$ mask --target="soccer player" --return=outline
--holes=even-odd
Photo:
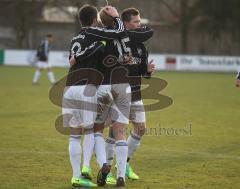
[[[126,170],[125,174],[129,179],[138,180],[139,176],[135,174],[129,164],[130,159],[140,144],[140,141],[145,132],[146,122],[144,107],[141,97],[140,86],[141,88],[141,77],[145,76],[149,77],[154,70],[155,66],[152,61],[148,63],[148,54],[146,49],[143,43],[137,41],[130,44],[131,52],[133,59],[133,64],[129,66],[130,76],[138,76],[136,80],[139,80],[137,85],[132,84],[131,87],[132,95],[132,99],[130,111],[130,120],[132,121],[134,128],[131,132],[127,140],[128,148],[128,154]],[[140,28],[141,24],[140,23],[140,14],[138,10],[134,8],[130,8],[123,10],[121,17],[125,27],[127,30],[131,30],[135,29]],[[109,130],[109,136],[106,140],[106,144],[107,162],[108,164],[112,164],[114,153],[115,140],[113,137],[113,132],[111,127]],[[107,183],[112,184],[116,182],[114,177],[110,173],[107,178]]]
[[[112,131],[116,146],[117,179],[116,184],[118,186],[125,186],[125,176],[127,161],[128,149],[128,145],[125,136],[126,127],[129,122],[130,107],[131,97],[131,89],[129,83],[128,76],[129,66],[132,62],[132,56],[130,47],[131,43],[140,43],[145,41],[152,37],[153,33],[151,29],[145,27],[141,28],[139,27],[134,30],[126,30],[126,35],[119,39],[111,42],[107,42],[104,50],[105,54],[103,61],[103,64],[100,64],[98,70],[104,75],[104,79],[103,83],[99,87],[97,93],[98,102],[100,105],[102,112],[97,116],[96,124],[97,128],[102,128],[108,117],[112,122]],[[100,13],[100,18],[103,24],[109,29],[113,28],[113,19],[110,17],[102,10]],[[102,177],[101,171],[98,176],[98,185],[103,186],[105,183],[105,173]]]
[[[128,121],[129,113],[129,99],[127,98],[127,94],[123,88],[129,86],[129,84],[125,82],[122,86],[121,90],[119,90],[119,86],[114,85],[112,88],[110,84],[112,81],[112,75],[114,75],[112,72],[117,64],[113,61],[123,56],[121,47],[119,47],[119,43],[116,44],[107,42],[107,47],[104,48],[105,54],[103,58],[103,63],[99,65],[97,69],[104,75],[104,79],[102,85],[97,89],[101,88],[100,92],[98,92],[98,96],[103,97],[103,99],[112,100],[107,97],[113,96],[112,89],[118,96],[118,106],[122,107],[127,112],[125,116],[121,115],[121,119],[123,119],[125,123],[127,118]],[[103,134],[99,132],[95,132],[95,150],[97,157],[97,159],[100,165],[104,164],[106,161],[105,148],[105,144],[102,135]],[[129,31],[128,35],[135,40],[144,41],[148,39],[152,36],[152,30],[148,28],[141,28],[135,31]],[[109,35],[106,39],[112,38],[112,40],[117,36],[123,42],[127,42],[130,40],[126,36],[126,32],[117,32],[112,28],[108,28],[107,33],[112,35],[110,38]],[[106,29],[93,28],[89,28],[85,31],[88,35],[92,35],[91,40],[98,40],[102,39],[101,32],[106,31]],[[110,169],[106,166],[102,166],[104,167],[99,171],[98,178],[98,185],[103,186],[101,185],[105,185],[106,177]],[[127,146],[126,142],[121,143],[120,141],[119,147],[121,156],[119,156],[122,163],[126,164],[125,156],[127,156],[126,151]],[[122,124],[117,122],[115,117],[115,124],[117,129],[122,129]],[[74,63],[78,59],[78,55],[76,55],[69,61]],[[121,178],[119,183],[124,183],[124,174]],[[109,17],[112,23],[116,18]],[[117,116],[123,112],[118,112],[114,116]],[[117,137],[122,137],[121,132],[117,132],[120,136]],[[105,7],[104,12],[106,13],[108,7]],[[128,50],[125,44],[124,43],[125,50]],[[117,103],[115,98],[115,108]],[[124,170],[126,166],[121,166]],[[118,74],[116,79],[118,80],[119,76]],[[113,115],[113,111],[110,113]],[[106,105],[105,101],[103,104]],[[119,81],[114,81],[118,83]]]
[[[240,69],[239,67],[238,73],[236,77],[236,79],[235,83],[236,87],[240,87]]]
[[[69,152],[70,160],[73,172],[73,176],[71,182],[73,186],[96,187],[97,185],[88,180],[83,178],[80,171],[81,157],[81,147],[80,136],[82,133],[81,127],[91,132],[95,119],[97,110],[96,97],[96,88],[95,77],[100,76],[96,70],[96,65],[100,62],[99,58],[101,57],[102,51],[104,48],[104,43],[99,40],[111,40],[119,37],[124,34],[122,23],[118,17],[118,13],[111,6],[105,11],[114,18],[117,28],[118,29],[112,30],[97,28],[97,8],[86,4],[79,10],[79,19],[83,27],[81,31],[72,39],[71,43],[69,61],[71,65],[67,79],[63,101],[63,107],[62,111],[63,115],[64,126],[70,126]],[[97,157],[103,157],[100,166],[102,167],[101,172],[109,171],[106,163],[105,146],[104,139],[100,136],[95,139],[95,144],[100,150],[96,153]],[[85,146],[82,148],[93,148],[94,143],[92,144],[88,144],[92,146]],[[88,82],[92,80],[92,83]]]
[[[48,71],[48,78],[52,85],[53,84],[55,83],[55,79],[54,75],[52,71],[52,67],[49,61],[49,58],[50,44],[53,40],[53,35],[51,34],[47,34],[45,39],[41,41],[41,43],[39,47],[38,46],[37,54],[38,60],[37,65],[37,69],[34,75],[32,82],[32,84],[38,84],[41,74],[41,72],[45,69],[49,70]]]

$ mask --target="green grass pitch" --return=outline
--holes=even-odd
[[[140,177],[139,181],[127,181],[127,188],[136,189],[232,189],[240,188],[240,90],[234,86],[235,74],[217,73],[197,73],[157,72],[156,75],[167,81],[169,85],[161,93],[170,96],[174,103],[169,107],[159,111],[147,113],[147,128],[152,128],[142,141],[141,146],[130,163]],[[50,86],[46,78],[46,71],[41,78],[41,86],[31,86],[31,80],[34,72],[33,68],[8,67],[0,66],[0,128],[0,189],[70,189],[71,170],[68,155],[68,137],[60,134],[55,130],[54,125],[55,120],[61,111],[59,107],[53,106],[48,97]],[[56,76],[60,78],[68,71],[64,69],[55,69]],[[91,163],[95,177],[98,169],[94,158]],[[107,185],[106,188],[114,188]],[[158,136],[153,132],[157,131]]]

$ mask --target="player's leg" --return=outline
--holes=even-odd
[[[145,128],[145,124],[143,123],[133,123],[134,127],[135,128],[131,131],[129,136],[127,140],[128,146],[128,155],[127,162],[126,173],[126,177],[133,180],[138,180],[139,178],[139,176],[133,171],[132,167],[131,167],[129,162],[133,155],[135,151],[139,148],[141,139],[142,137],[142,133],[144,132]]]
[[[108,117],[109,112],[109,108],[111,105],[113,101],[113,99],[111,93],[111,86],[109,85],[100,85],[97,91],[97,102],[98,106],[97,117],[94,125],[94,129],[95,147],[95,151],[97,158],[98,163],[101,168],[105,162],[106,164],[106,155],[105,142],[102,134],[104,129],[105,123]]]
[[[94,135],[93,131],[84,135],[83,146],[83,160],[82,175],[84,178],[92,180],[92,175],[90,165],[90,161],[92,157],[94,146],[95,141],[94,139]]]
[[[81,145],[81,141],[80,134],[81,136],[80,130],[72,128],[70,130],[71,133],[69,141],[69,150],[70,164],[71,162],[73,176],[72,177],[72,181],[71,181],[73,186],[75,186],[78,184],[77,181],[80,180],[81,176],[80,168],[81,158],[81,150],[82,152]]]
[[[107,164],[112,166],[113,161],[114,157],[115,147],[115,140],[113,134],[113,130],[111,126],[109,129],[109,134],[105,141],[106,150],[106,154]],[[112,185],[116,185],[116,179],[111,172],[110,172],[107,177],[106,183]]]
[[[90,115],[87,116],[91,119],[91,116],[94,117],[93,112],[89,111],[83,112],[86,111],[82,109],[82,107],[85,107],[85,101],[82,101],[83,99],[88,100],[90,100],[82,94],[85,88],[85,86],[72,86],[70,87],[66,87],[64,92],[63,105],[62,103],[63,109],[62,111],[63,115],[64,127],[70,127],[70,131],[69,150],[70,162],[72,167],[73,175],[71,182],[74,187],[84,186],[85,187],[96,187],[97,185],[81,177],[81,167],[80,169],[81,161],[81,155],[82,153],[80,137],[83,133],[82,132],[82,128],[86,126],[93,125],[93,120],[86,120],[84,118],[84,112],[86,115],[86,112]],[[77,105],[76,102],[81,102]],[[72,101],[75,100],[75,102]]]
[[[53,74],[52,68],[50,64],[51,63],[46,63],[48,68],[47,67],[48,71],[48,75],[47,73],[48,77],[48,78],[52,85],[53,84],[56,82],[55,79],[54,72]]]
[[[94,133],[94,137],[95,143],[94,150],[96,154],[97,161],[99,165],[99,167],[102,167],[106,162],[106,156],[105,145],[103,135],[103,130],[99,131]],[[98,128],[100,125],[101,124],[98,124]],[[101,126],[103,126],[102,124]]]
[[[80,170],[81,158],[81,150],[80,135],[73,135],[71,134],[70,138],[69,147],[69,152],[70,160],[73,172],[73,177],[72,175],[71,183],[73,187],[97,187],[97,185],[93,183],[89,180],[82,177],[81,174]],[[72,131],[70,132],[72,133]]]
[[[106,184],[106,180],[107,176],[111,169],[111,166],[107,164],[106,158],[105,143],[103,136],[103,129],[101,130],[98,128],[104,128],[104,123],[101,124],[99,123],[95,125],[97,129],[97,132],[94,133],[95,143],[95,150],[97,161],[99,165],[101,168],[98,173],[97,180],[98,187],[99,186],[103,186]]]
[[[106,184],[106,178],[111,168],[106,162],[106,156],[105,143],[102,132],[104,128],[104,124],[107,119],[109,112],[109,107],[111,106],[113,98],[112,99],[111,90],[111,86],[109,85],[100,85],[97,91],[98,107],[98,115],[94,126],[94,130],[95,134],[94,133],[95,141],[95,151],[98,163],[101,168],[98,173],[97,182],[99,186],[102,186]]]
[[[128,146],[128,155],[126,171],[126,175],[129,179],[138,180],[139,178],[139,176],[135,173],[134,172],[129,163],[129,162],[132,157],[134,153],[138,148],[140,146],[140,142],[143,135],[144,135],[146,126],[145,122],[146,118],[145,117],[145,113],[143,103],[142,101],[135,101],[137,102],[132,102],[131,105],[130,118],[134,126],[132,131],[131,131],[129,136],[127,140]]]
[[[115,84],[113,85],[112,86],[112,90],[113,94],[116,94],[114,99],[114,103],[112,106],[110,113],[111,118],[112,122],[113,135],[115,140],[116,148],[116,153],[117,175],[117,186],[124,186],[125,184],[125,176],[127,160],[128,151],[128,147],[127,142],[125,137],[126,135],[126,129],[129,122],[130,107],[131,97],[131,89],[129,85],[130,84]]]
[[[42,70],[41,69],[37,69],[34,74],[32,82],[32,84],[38,84],[39,82],[39,81],[41,74]]]
[[[37,68],[35,72],[33,77],[32,84],[38,84],[39,82],[39,78],[40,80],[41,73],[43,69],[42,64],[44,64],[40,61],[38,61],[37,64]]]
[[[70,131],[69,148],[69,153],[70,161],[72,169],[73,175],[71,181],[72,186],[75,187],[82,187],[80,186],[87,187],[97,187],[97,185],[91,182],[87,179],[83,178],[81,175],[81,167],[80,169],[81,161],[81,156],[82,152],[81,143],[81,137],[79,137],[83,134],[81,128],[76,128],[72,127],[71,126]]]
[[[111,126],[109,129],[109,134],[105,141],[106,150],[106,154],[107,162],[109,165],[112,165],[114,157],[115,140],[114,138],[113,131],[112,127]]]
[[[90,161],[92,157],[94,147],[95,143],[94,134],[94,127],[93,129],[94,124],[97,114],[97,101],[96,86],[89,84],[84,88],[83,97],[81,100],[83,101],[83,109],[79,111],[81,111],[81,115],[84,125],[85,130],[85,134],[83,144],[83,156],[84,160],[82,170],[82,176],[87,179],[92,179],[92,176],[90,166]]]
[[[128,147],[125,136],[126,132],[126,124],[123,124],[118,122],[114,122],[112,126],[115,140],[116,140],[115,145],[116,143],[116,155],[117,173],[117,186],[124,186],[125,184],[125,176],[127,159]]]

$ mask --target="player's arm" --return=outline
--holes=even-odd
[[[74,55],[76,62],[79,62],[84,60],[93,55],[98,51],[103,49],[105,45],[105,42],[103,41],[98,41],[100,42],[96,42],[92,43],[89,47],[86,47],[83,51],[79,52],[78,52]]]
[[[235,83],[236,87],[240,87],[240,71],[239,71],[236,77],[236,79]]]
[[[148,62],[147,67],[147,72],[145,76],[145,78],[151,78],[151,75],[154,73],[155,69],[155,65],[153,59],[152,59]]]
[[[93,40],[97,41],[104,40],[111,40],[118,39],[126,35],[125,34],[123,23],[119,17],[115,17],[114,20],[116,25],[116,29],[110,29],[95,27],[91,27],[86,30],[86,33],[90,35],[91,36]]]
[[[119,15],[115,7],[110,6],[106,6],[104,9],[104,12],[113,18],[116,26],[116,29],[110,30],[105,28],[91,27],[86,30],[86,34],[87,32],[92,38],[96,40],[96,41],[106,39],[104,40],[109,40],[118,39],[125,35],[124,28],[124,26],[122,21],[119,17]]]
[[[148,62],[148,58],[144,59],[146,60],[142,60],[141,70],[141,74],[144,78],[149,79],[150,79],[155,70],[155,65],[153,61],[153,59],[149,61]]]
[[[142,76],[147,79],[151,78],[151,76],[155,70],[155,63],[154,65],[153,60],[150,60],[150,63],[148,60],[148,52],[144,44],[139,45],[141,46],[142,51],[142,55],[140,67],[141,73]]]
[[[83,50],[80,49],[78,45],[80,43],[76,42],[74,43],[71,50],[69,58],[69,62],[71,66],[84,60],[90,57],[96,53],[98,51],[103,49],[105,45],[105,41],[101,41],[99,42],[95,42],[91,44],[91,45],[87,47]]]
[[[136,43],[141,43],[146,41],[152,37],[153,35],[153,30],[150,28],[145,26],[145,27],[138,28],[134,30],[127,30],[127,33],[130,38],[130,40]]]

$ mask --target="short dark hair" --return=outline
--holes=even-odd
[[[131,19],[131,16],[135,16],[140,15],[140,12],[135,8],[126,8],[128,9],[124,9],[121,14],[121,17],[122,21],[127,21],[128,23]]]
[[[78,13],[79,19],[79,20],[82,26],[91,26],[93,23],[94,19],[97,19],[97,16],[98,12],[96,7],[91,5],[85,4],[87,5],[82,6],[79,10],[79,15]]]

